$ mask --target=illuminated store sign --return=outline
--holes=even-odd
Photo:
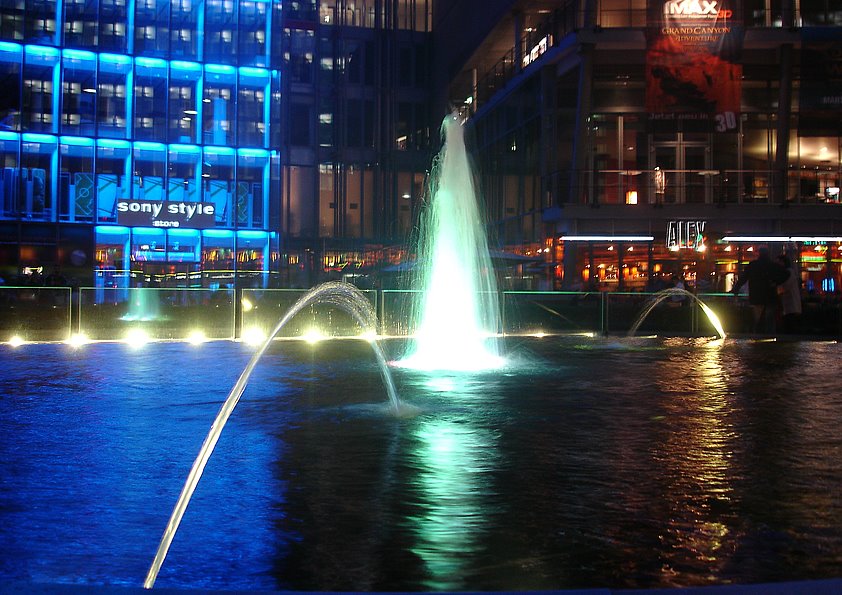
[[[210,228],[215,227],[215,207],[214,203],[135,200],[127,200],[117,201],[117,221],[119,225],[132,226],[146,226],[166,228],[191,228],[195,229]]]
[[[525,53],[522,59],[522,65],[524,68],[534,61],[548,50],[552,45],[552,35],[548,34],[541,39],[529,52]]]
[[[690,249],[697,250],[703,246],[703,235],[706,224],[706,221],[688,220],[673,220],[668,223],[666,238],[666,247],[670,250]]]
[[[718,1],[698,0],[668,0],[664,5],[664,14],[670,16],[714,18],[730,18],[734,12],[730,10],[718,9]]]

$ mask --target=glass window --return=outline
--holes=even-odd
[[[134,137],[139,140],[160,140],[166,138],[167,124],[166,114],[168,93],[167,84],[167,65],[162,59],[136,58],[134,93]]]
[[[284,178],[287,182],[284,204],[284,221],[287,230],[292,237],[311,237],[315,236],[314,224],[315,220],[314,201],[310,198],[314,195],[315,189],[313,168],[305,166],[289,166],[284,173]]]
[[[270,62],[267,54],[268,16],[268,3],[260,0],[256,1],[243,0],[239,4],[240,11],[239,30],[239,48],[240,64],[247,65],[268,67]]]
[[[132,263],[157,262],[166,262],[167,258],[167,247],[165,230],[153,228],[136,228],[132,230],[131,245],[131,253],[130,258]]]
[[[204,190],[204,202],[214,203],[217,226],[231,227],[233,223],[233,195],[235,179],[235,155],[234,150],[226,147],[205,147],[202,166],[202,175]]]
[[[55,137],[50,137],[42,135],[23,134],[20,179],[20,192],[18,196],[18,211],[22,216],[33,219],[48,220],[55,220],[53,189],[53,165],[57,156],[57,145]]]
[[[166,56],[169,37],[168,33],[169,5],[169,0],[136,0],[135,7],[134,47],[136,55],[145,57],[158,56]]]
[[[201,149],[194,145],[171,145],[168,154],[168,165],[167,200],[177,202],[198,202],[202,199],[200,190],[201,172]]]
[[[128,56],[109,54],[100,54],[100,67],[97,82],[97,123],[99,136],[107,138],[127,138],[127,123],[128,115],[127,92],[128,76],[132,69],[131,60]]]
[[[59,201],[59,220],[72,222],[79,221],[90,222],[94,220],[96,206],[95,197],[94,170],[94,154],[95,150],[93,140],[85,138],[62,137],[60,148]]]
[[[171,7],[170,54],[173,58],[191,59],[199,59],[199,44],[200,40],[199,28],[200,16],[204,8],[202,0],[171,0]]]
[[[266,122],[266,96],[269,91],[270,80],[268,71],[264,69],[243,67],[239,69],[238,108],[237,116],[238,128],[237,142],[240,146],[259,147],[265,147],[267,143],[266,134],[268,122]]]
[[[293,102],[290,107],[290,121],[288,127],[290,138],[290,144],[306,146],[310,144],[311,137],[310,130],[310,120],[311,106],[301,103],[297,103]]]
[[[39,44],[56,45],[56,24],[57,4],[56,0],[25,0],[25,32],[24,36],[25,40],[31,42]]]
[[[91,52],[65,49],[63,53],[62,67],[63,65],[61,130],[63,134],[75,134],[87,136],[94,136],[95,132],[97,87],[96,80],[96,56]]]
[[[0,97],[0,130],[20,130],[20,95],[22,48],[16,44],[6,44],[0,43],[0,88],[4,89],[4,93]]]
[[[134,199],[155,201],[160,202],[164,200],[164,177],[166,169],[166,150],[163,144],[155,143],[135,142],[133,152],[134,165],[132,196]]]
[[[336,196],[334,184],[334,165],[328,164],[319,164],[319,237],[333,237],[335,230],[336,206]]]
[[[359,168],[352,165],[346,169],[346,176],[344,208],[344,237],[360,238],[361,234],[361,223],[363,207],[362,182],[363,177]]]
[[[285,28],[284,33],[285,42],[284,47],[284,62],[292,82],[313,83],[315,41],[314,31]]]
[[[128,21],[126,0],[99,0],[99,7],[100,14],[99,21],[99,47],[100,51],[123,52],[127,51],[127,33],[126,26]]]
[[[23,130],[38,132],[56,132],[56,126],[54,94],[54,84],[58,75],[59,52],[52,48],[28,46],[24,56],[23,87],[23,97],[22,104],[27,106],[22,125]]]
[[[235,0],[207,0],[206,7],[204,30],[205,40],[205,60],[209,62],[216,62],[224,64],[232,64],[237,62],[237,13]]]
[[[24,25],[24,12],[25,3],[19,0],[3,0],[0,3],[0,39],[18,41],[23,39]]]
[[[173,61],[171,65],[169,85],[169,138],[170,142],[187,143],[194,143],[198,142],[199,84],[203,68],[198,63]]]
[[[236,241],[236,267],[239,277],[243,279],[242,286],[265,287],[269,261],[269,240],[268,233],[255,231],[237,232]]]
[[[268,203],[267,196],[268,191],[269,157],[268,151],[257,149],[240,149],[238,153],[237,168],[237,227],[263,227],[267,215],[266,211]]]
[[[224,288],[233,286],[233,273],[235,266],[235,255],[234,248],[235,232],[226,230],[204,230],[202,234],[202,245],[201,256],[203,276],[203,285],[212,289]]]
[[[204,144],[217,145],[230,145],[234,143],[234,132],[233,125],[235,112],[236,72],[235,67],[218,65],[205,65],[205,81],[202,112]]]
[[[130,232],[126,227],[107,226],[96,226],[96,264],[95,269],[96,303],[126,298],[125,293],[115,291],[114,288],[120,288],[124,289],[128,287],[130,268]]]
[[[131,197],[131,147],[127,141],[120,141],[100,140],[97,147],[96,158],[96,190],[97,212],[96,217],[98,222],[117,222],[117,200]]]
[[[98,47],[98,0],[64,0],[64,17],[63,22],[64,32],[64,47],[86,48]]]
[[[18,208],[18,199],[20,186],[19,179],[22,172],[19,168],[18,154],[20,145],[17,135],[11,135],[15,138],[8,138],[0,137],[0,216],[7,217],[12,217],[16,215]]]
[[[201,261],[201,239],[199,230],[189,229],[169,229],[167,232],[167,262],[192,263]]]

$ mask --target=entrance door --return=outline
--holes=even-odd
[[[653,181],[654,202],[661,200],[666,203],[703,203],[711,201],[713,180],[710,174],[710,155],[708,142],[690,141],[685,140],[684,133],[679,132],[671,140],[652,140],[653,149],[650,170],[663,172],[663,182],[660,189]],[[656,195],[661,188],[663,196]]]

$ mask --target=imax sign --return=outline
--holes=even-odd
[[[728,18],[732,16],[733,10],[719,9],[717,0],[668,0],[664,5],[664,12],[665,16],[699,18]]]

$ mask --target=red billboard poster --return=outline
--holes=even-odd
[[[716,130],[725,131],[736,128],[737,118],[740,111],[742,66],[740,61],[742,48],[743,28],[733,0],[648,0],[648,15],[646,69],[646,108],[653,119],[711,119]]]

